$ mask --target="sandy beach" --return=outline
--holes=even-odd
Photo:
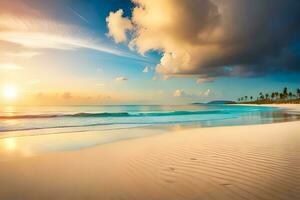
[[[0,0],[0,200],[300,200],[300,0],[98,0]]]
[[[292,200],[300,199],[300,121],[260,125],[255,125],[224,127],[202,128],[168,131],[162,134],[142,138],[120,141],[74,151],[66,151],[50,153],[0,162],[0,199],[7,200],[69,200],[85,199],[118,200],[134,200],[196,200],[200,199],[225,200],[242,199],[257,200]],[[299,105],[284,105],[295,110],[299,110]],[[128,129],[119,131],[142,131],[142,129]]]

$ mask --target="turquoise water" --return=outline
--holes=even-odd
[[[37,155],[51,152],[64,151],[71,151],[109,143],[143,137],[147,137],[159,134],[169,133],[169,130],[179,130],[187,128],[223,126],[273,123],[286,121],[299,120],[300,116],[296,113],[292,113],[287,110],[269,107],[244,106],[232,105],[210,105],[203,104],[199,105],[173,105],[168,106],[162,105],[152,105],[140,106],[136,105],[118,106],[51,106],[29,107],[4,107],[0,108],[0,162],[2,161]]]
[[[275,121],[286,120],[286,115],[283,115],[281,110],[277,108],[267,107],[229,105],[216,105],[200,104],[198,105],[134,105],[112,106],[50,106],[28,107],[2,107],[0,113],[0,133],[2,137],[8,132],[26,130],[41,130],[45,129],[50,130],[55,133],[67,128],[82,130],[109,130],[154,125],[172,125],[176,124],[185,125],[216,126],[249,124],[270,123]]]

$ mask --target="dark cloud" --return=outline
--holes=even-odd
[[[132,37],[129,46],[141,53],[153,50],[163,51],[163,56],[156,69],[160,73],[177,76],[184,75],[190,75],[209,78],[223,76],[253,76],[262,75],[278,71],[300,71],[300,44],[300,19],[300,0],[187,0],[183,1],[179,0],[155,0],[150,2],[139,0],[133,0],[135,6],[132,12],[132,16],[131,20],[134,25]],[[225,70],[229,66],[232,70]]]

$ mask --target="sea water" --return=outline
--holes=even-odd
[[[61,106],[11,107],[2,107],[0,111],[0,134],[3,138],[7,132],[16,131],[45,130],[43,129],[51,130],[51,133],[55,133],[72,128],[72,130],[111,130],[123,128],[128,128],[144,126],[167,125],[177,125],[175,124],[186,125],[217,126],[250,124],[271,123],[275,121],[286,120],[286,115],[283,115],[280,109],[271,107],[257,106],[222,105],[200,104],[192,105],[122,105],[100,106]]]
[[[187,128],[258,124],[279,122],[297,120],[300,118],[297,113],[291,113],[287,110],[270,107],[256,106],[222,105],[198,104],[192,105],[138,105],[104,106],[59,106],[11,107],[0,107],[0,162],[3,161],[42,154],[51,152],[64,151],[71,151],[109,143],[143,137],[147,137],[159,134],[169,133],[170,129],[175,131]]]

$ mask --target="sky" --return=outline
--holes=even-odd
[[[0,0],[0,94],[0,104],[33,105],[73,105],[106,104],[182,104],[196,102],[207,102],[213,100],[236,100],[241,96],[257,96],[259,92],[269,92],[281,90],[285,87],[294,90],[300,87],[300,2],[296,0],[185,0],[154,0],[150,1],[136,0],[13,0]]]

